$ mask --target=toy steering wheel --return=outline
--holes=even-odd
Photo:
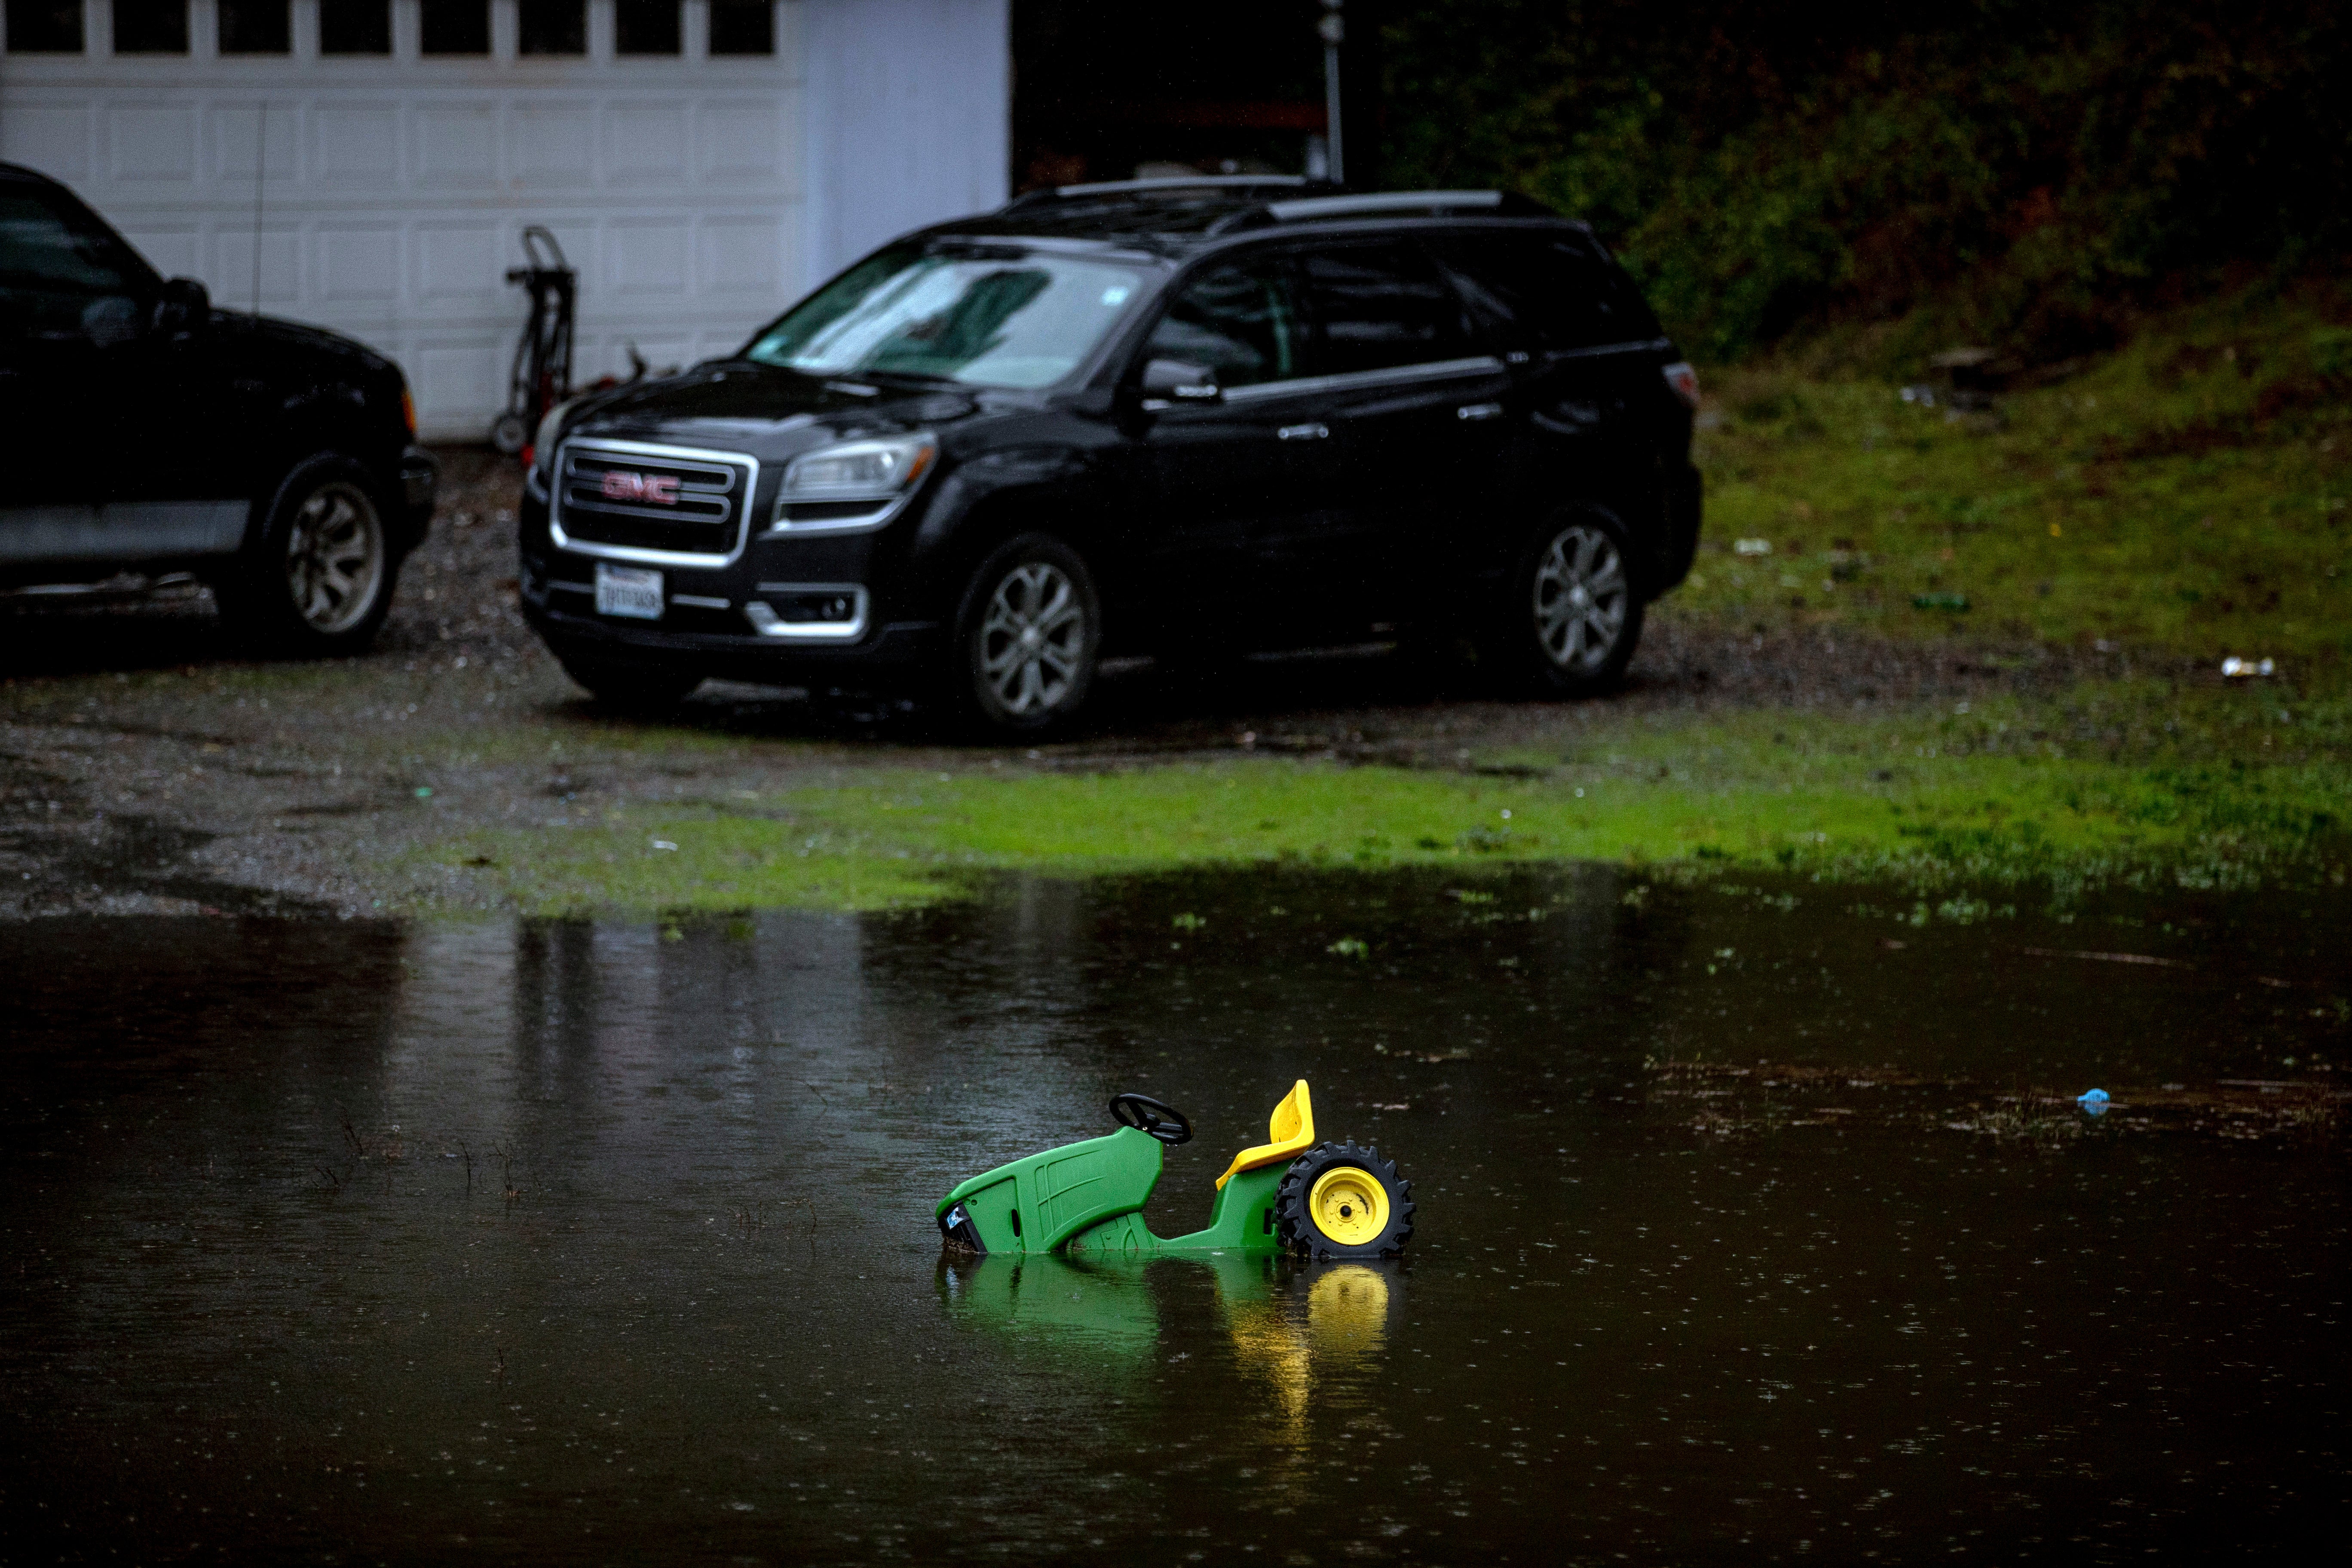
[[[1112,1115],[1121,1125],[1139,1130],[1166,1145],[1180,1145],[1192,1140],[1192,1130],[1183,1114],[1164,1102],[1141,1094],[1129,1092],[1113,1096],[1108,1103]]]

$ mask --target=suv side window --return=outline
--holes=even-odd
[[[1265,258],[1243,264],[1214,267],[1192,281],[1173,300],[1150,336],[1144,358],[1182,361],[1212,369],[1222,387],[1237,387],[1299,376],[1303,335],[1289,268],[1279,258]]]
[[[137,336],[141,327],[141,278],[112,236],[58,208],[35,191],[0,187],[0,337],[88,340],[102,347]]]
[[[1477,354],[1459,297],[1419,247],[1392,242],[1340,247],[1307,253],[1300,263],[1307,300],[1317,327],[1309,374],[1328,375],[1375,371],[1465,358]]]
[[[1540,352],[1568,351],[1650,340],[1661,335],[1661,328],[1628,277],[1580,235],[1518,232],[1452,235],[1437,242],[1436,250],[1483,324],[1517,346]]]

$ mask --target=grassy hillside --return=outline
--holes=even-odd
[[[2352,289],[2316,285],[2285,293],[2254,290],[2150,317],[2128,345],[1996,396],[1987,408],[1955,408],[1948,384],[1906,402],[1896,381],[1854,372],[1852,335],[1713,374],[1696,452],[1708,479],[1707,542],[1678,610],[1746,622],[1844,626],[1877,635],[2084,645],[2102,640],[2213,661],[2231,654],[2290,659],[2305,674],[2352,654]]]

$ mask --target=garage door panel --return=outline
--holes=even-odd
[[[265,108],[261,102],[215,104],[208,114],[211,174],[215,180],[250,187],[257,177],[257,156],[267,159],[261,173],[266,182],[289,182],[298,178],[299,110],[293,103],[269,100]]]
[[[697,111],[700,174],[706,182],[727,184],[738,183],[797,193],[796,157],[790,132],[793,105],[785,95],[703,104]]]
[[[489,103],[438,103],[417,106],[411,113],[417,184],[426,188],[488,188],[497,184],[498,114]]]
[[[761,215],[705,218],[698,226],[699,254],[698,279],[702,292],[709,297],[773,299],[783,290],[789,242],[786,224],[772,216]]]
[[[92,106],[89,105],[9,101],[0,108],[0,157],[29,167],[71,184],[86,186],[95,167]]]
[[[621,184],[687,181],[689,177],[688,107],[682,102],[657,103],[625,102],[611,104],[604,110],[606,162],[611,184]]]
[[[106,109],[111,177],[123,182],[187,184],[195,173],[196,121],[193,109],[184,105],[145,105],[115,103]]]
[[[394,304],[401,299],[403,230],[399,225],[390,224],[322,225],[318,233],[318,269],[320,299],[336,303]]]
[[[656,371],[732,351],[806,281],[802,201],[806,94],[786,26],[774,61],[594,58],[562,68],[405,57],[362,62],[303,54],[226,62],[194,56],[165,73],[151,59],[0,60],[0,155],[64,178],[119,226],[164,274],[200,277],[226,309],[251,307],[257,259],[264,310],[345,331],[397,358],[409,375],[427,437],[478,439],[504,401],[506,371],[528,302],[503,275],[525,261],[519,237],[529,223],[551,227],[580,276],[580,379],[627,373],[632,342]],[[866,0],[881,27],[907,0]],[[257,173],[263,221],[256,250]]]
[[[536,188],[589,187],[595,180],[596,129],[595,109],[591,102],[517,105],[510,110],[509,177]]]
[[[479,413],[483,426],[504,403],[504,366],[497,356],[484,352],[484,343],[473,337],[431,339],[420,336],[406,361],[419,408],[429,406],[440,412],[446,432],[454,435]]]
[[[343,184],[353,190],[397,188],[401,181],[399,109],[389,103],[323,104],[312,111],[318,170],[322,182]]]
[[[420,301],[488,305],[504,289],[503,273],[508,262],[502,225],[493,222],[415,225],[418,295]]]
[[[213,247],[216,264],[208,271],[218,301],[233,308],[252,309],[255,287],[258,282],[260,309],[287,311],[302,304],[301,232],[294,226],[268,226],[257,237],[250,227],[226,226],[216,234]],[[255,268],[257,238],[259,267]]]
[[[606,254],[608,284],[613,293],[623,298],[655,300],[685,298],[689,291],[688,222],[682,218],[645,218],[616,221],[607,226]]]

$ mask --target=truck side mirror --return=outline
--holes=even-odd
[[[201,331],[209,321],[212,310],[208,290],[203,282],[190,278],[175,278],[163,284],[153,315],[154,328],[160,332],[172,334]]]
[[[1139,387],[1143,398],[1190,404],[1214,404],[1222,401],[1222,390],[1212,369],[1182,361],[1154,359],[1145,365]]]

